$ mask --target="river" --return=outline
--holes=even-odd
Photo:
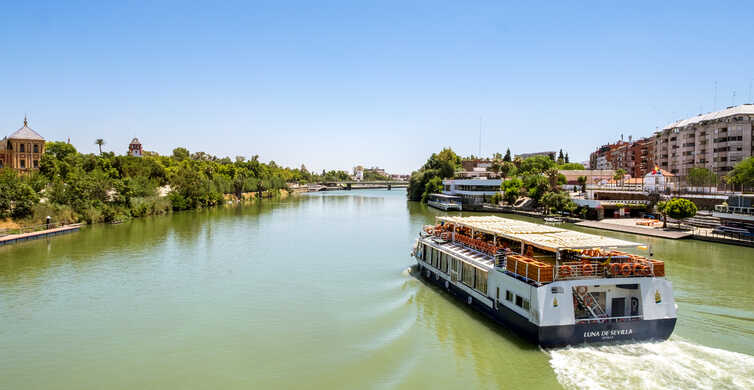
[[[675,334],[667,342],[542,350],[480,316],[411,275],[409,251],[418,230],[442,212],[405,200],[405,191],[370,190],[311,194],[287,199],[141,219],[118,225],[94,225],[72,234],[0,247],[0,389],[130,389],[139,388],[224,389],[241,388],[372,389],[569,388],[754,388],[754,249],[694,241],[674,241],[578,228],[587,231],[652,244],[656,257],[664,259],[680,310]]]

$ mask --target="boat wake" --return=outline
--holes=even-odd
[[[553,368],[559,382],[568,389],[733,389],[754,388],[754,357],[739,353],[707,347],[691,343],[677,337],[673,337],[668,341],[657,343],[649,343],[556,349],[546,351],[550,356],[550,364]]]

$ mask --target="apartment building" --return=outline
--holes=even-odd
[[[630,136],[628,142],[620,140],[615,143],[600,146],[596,151],[590,154],[589,168],[600,170],[611,169],[615,170],[622,169],[628,174],[634,177],[642,177],[653,168],[654,154],[654,140],[651,138],[644,138],[636,141],[632,141]]]
[[[659,167],[676,175],[685,176],[692,167],[705,167],[719,175],[723,175],[732,170],[736,163],[744,159],[752,156],[754,111],[754,105],[748,104],[729,107],[723,110],[674,122],[654,134],[654,161]]]

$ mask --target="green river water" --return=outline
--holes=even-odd
[[[686,240],[674,241],[592,230],[581,230],[652,244],[656,257],[665,260],[680,311],[675,333],[668,342],[543,350],[471,311],[447,295],[411,276],[409,250],[421,226],[432,222],[439,211],[405,200],[404,190],[313,193],[282,200],[136,220],[119,225],[85,227],[77,233],[0,247],[0,389],[333,389],[610,388],[754,388],[754,249]]]

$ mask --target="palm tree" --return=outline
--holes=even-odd
[[[105,143],[104,139],[96,139],[94,143],[99,146],[99,151],[100,155],[102,154],[102,150],[101,150],[103,145],[105,145]]]
[[[558,169],[553,167],[553,168],[548,169],[544,174],[548,177],[551,190],[555,190],[557,187],[557,181],[559,173]]]
[[[578,180],[578,183],[581,187],[582,192],[586,192],[587,177],[585,176],[579,176],[577,180]]]
[[[626,174],[626,171],[623,169],[621,168],[617,170],[616,171],[613,178],[616,182],[616,185],[619,180],[620,180],[621,184],[621,186],[623,185],[623,181]]]

